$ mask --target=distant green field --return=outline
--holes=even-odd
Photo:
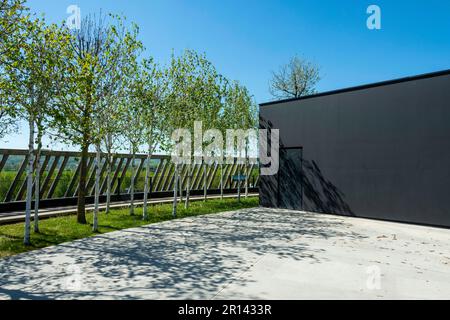
[[[0,202],[4,200],[9,189],[13,181],[17,174],[17,172],[8,171],[0,172]],[[73,176],[74,171],[64,171],[62,174],[58,184],[55,190],[53,197],[59,198],[64,196],[65,192],[66,191]],[[12,199],[15,200],[23,183],[26,178],[25,172],[20,178],[15,189],[14,190]],[[47,173],[45,172],[42,177],[41,181],[45,181],[46,177],[47,177]],[[50,188],[52,180],[51,180],[48,186],[46,192]]]
[[[74,175],[75,171],[71,170],[67,170],[62,173],[59,181],[52,198],[60,198],[64,196]],[[9,171],[4,171],[0,173],[0,203],[4,200],[9,189],[13,182],[13,181],[17,174],[17,172]],[[142,192],[144,188],[145,173],[142,172],[140,176],[136,180],[135,188],[136,192]],[[127,171],[124,179],[121,184],[121,190],[123,191],[128,188],[131,183],[131,172]],[[25,172],[20,178],[15,189],[14,190],[12,199],[15,200],[26,177]],[[55,173],[47,187],[46,192],[43,194],[46,195],[57,173]],[[45,172],[41,178],[41,184],[47,177],[47,172]],[[94,186],[90,185],[91,189]],[[73,189],[72,193],[76,192]]]
[[[4,199],[13,180],[16,174],[16,172],[1,172],[0,175],[0,203]]]

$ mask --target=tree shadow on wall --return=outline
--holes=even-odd
[[[302,178],[303,194],[304,198],[303,207],[304,211],[316,211],[326,213],[332,213],[353,216],[355,215],[346,201],[344,193],[340,190],[330,181],[325,178],[317,164],[314,160],[309,160],[303,159],[303,173]]]
[[[350,216],[355,216],[349,205],[345,200],[345,194],[331,181],[325,177],[317,162],[311,159],[305,159],[305,153],[307,156],[308,150],[303,150],[302,169],[301,173],[302,195],[302,209],[305,211],[340,214]],[[260,187],[263,192],[260,192],[261,202],[261,206],[278,206],[278,196],[279,190],[277,177],[267,177],[261,177]],[[260,128],[270,130],[275,127],[272,122],[260,117]],[[293,174],[297,171],[293,168],[284,168],[285,171]],[[280,150],[286,147],[282,139],[280,131]],[[286,193],[285,189],[294,190],[297,188],[287,186],[283,186],[282,190]],[[299,197],[297,193],[293,192],[292,197]],[[270,140],[267,148],[270,150]]]

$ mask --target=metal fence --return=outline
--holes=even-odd
[[[81,153],[43,150],[40,157],[41,165],[40,173],[41,177],[39,192],[42,200],[76,198],[78,191]],[[26,169],[29,157],[27,150],[0,149],[0,203],[23,202],[26,196]],[[145,177],[146,155],[137,154],[134,163],[130,154],[114,154],[112,162],[111,189],[113,194],[129,193],[132,172],[136,172],[135,187],[136,192],[143,192],[143,186]],[[151,176],[150,181],[151,193],[165,192],[173,190],[175,179],[175,168],[169,156],[161,155],[154,155],[151,160]],[[220,188],[220,165],[192,165],[191,190],[203,190],[205,179],[208,190]],[[232,177],[239,172],[248,176],[248,187],[253,189],[257,186],[259,179],[258,169],[256,165],[241,165],[236,163],[223,165],[224,189],[229,190],[238,188],[238,181],[233,181]],[[95,191],[95,153],[89,153],[88,161],[87,190],[87,196],[93,196]],[[107,188],[107,169],[106,154],[102,154],[100,166],[101,170],[101,194],[105,195]],[[182,190],[186,188],[189,170],[187,165],[183,165],[180,170]],[[32,193],[36,192],[34,185]],[[241,185],[245,187],[245,182]]]

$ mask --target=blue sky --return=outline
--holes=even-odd
[[[383,0],[328,0],[283,0],[226,0],[222,1],[204,0],[29,0],[28,4],[35,12],[44,13],[49,21],[58,22],[67,18],[66,8],[72,4],[79,5],[83,15],[100,11],[122,13],[140,26],[141,39],[147,49],[147,53],[162,62],[167,61],[173,48],[178,53],[187,48],[205,52],[221,73],[246,85],[259,103],[271,100],[268,90],[268,83],[271,73],[295,54],[305,57],[320,66],[323,80],[318,85],[318,91],[324,91],[446,69],[450,69],[450,2],[446,0],[387,1]],[[372,3],[382,8],[382,30],[369,30],[366,26],[366,9]],[[9,147],[25,148],[24,129],[22,135],[8,144]]]

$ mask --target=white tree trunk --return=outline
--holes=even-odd
[[[184,202],[183,201],[183,194],[182,183],[182,179],[181,172],[179,172],[178,179],[179,189],[178,187],[179,191],[180,203]]]
[[[177,200],[178,188],[178,180],[176,177],[174,181],[174,188],[173,205],[173,209],[172,214],[175,219],[177,216],[177,206],[178,198]],[[175,177],[178,175],[178,165],[175,165]]]
[[[38,125],[37,146],[35,164],[36,162],[35,188],[35,192],[34,215],[34,231],[35,233],[39,233],[39,214],[40,192],[40,175],[41,167],[40,160],[42,145],[42,134],[41,130]]]
[[[220,192],[221,198],[223,201],[224,197],[224,185],[223,176],[224,178],[223,173],[223,163],[221,163],[220,166],[221,166],[220,181]]]
[[[248,156],[248,152],[246,147],[245,153],[246,151],[245,158],[245,165],[244,169],[245,171],[245,198],[248,198],[249,190],[248,186],[249,180],[249,173]]]
[[[204,201],[207,201],[207,164],[205,163],[202,165],[204,166],[203,175],[204,191]]]
[[[108,152],[107,159],[107,190],[106,205],[106,209],[105,213],[108,214],[110,213],[111,195],[111,180],[112,160],[112,156],[110,152]]]
[[[136,148],[132,147],[132,173],[131,177],[130,194],[131,199],[130,200],[130,215],[134,215],[135,214],[134,199],[135,180],[135,149]]]
[[[246,163],[245,172],[246,170],[245,187],[245,198],[248,198],[249,192],[249,169],[247,164]]]
[[[34,152],[34,121],[30,116],[29,123],[29,147],[28,152],[29,160],[28,158],[27,179],[27,192],[26,203],[25,222],[24,241],[24,245],[31,245],[30,238],[30,228],[31,212],[32,202],[33,180],[33,174]]]
[[[241,167],[242,166],[238,165],[238,193],[238,201],[240,204],[241,200]]]
[[[107,138],[107,167],[107,189],[106,210],[106,214],[109,214],[110,210],[111,198],[111,190],[112,186],[111,185],[112,163],[113,159],[112,154],[112,136],[110,133]]]
[[[100,146],[98,143],[96,146],[96,151],[95,170],[96,174],[95,181],[95,203],[94,207],[93,228],[93,232],[98,232],[98,220],[99,208],[100,186],[100,179],[101,171],[100,167],[101,161],[101,153]]]
[[[185,208],[188,209],[189,207],[190,193],[190,189],[192,174],[191,164],[189,164],[188,167],[188,174],[186,186],[186,193],[185,204]]]
[[[147,158],[146,168],[146,172],[145,177],[144,186],[143,215],[143,220],[147,220],[148,218],[148,196],[151,191],[150,189],[149,191],[150,168],[150,163],[152,155],[151,148],[149,147]]]

